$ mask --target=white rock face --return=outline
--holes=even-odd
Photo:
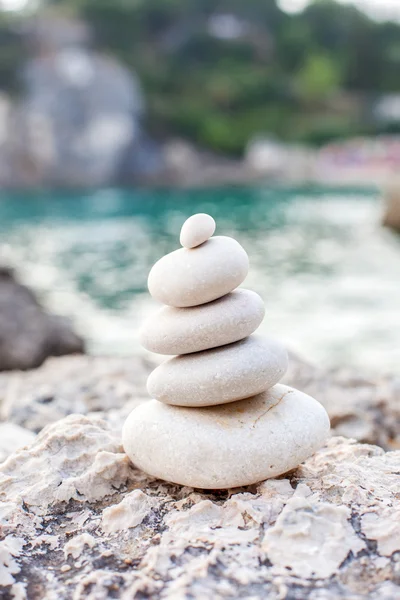
[[[118,436],[106,427],[102,419],[91,419],[77,415],[71,415],[63,421],[58,421],[42,430],[33,443],[28,449],[21,449],[13,453],[0,466],[0,506],[6,499],[24,502],[29,508],[30,514],[43,514],[49,505],[55,502],[67,502],[73,499],[79,502],[83,496],[94,501],[112,492],[126,482],[129,471],[129,462],[125,454],[121,452]],[[111,479],[119,481],[118,487],[110,484]]]
[[[223,236],[218,236],[210,239],[205,243],[194,249],[181,248],[161,258],[151,269],[148,280],[148,287],[152,296],[161,302],[170,306],[181,307],[197,306],[214,300],[229,293],[243,282],[248,272],[249,264],[248,257],[245,251],[237,241],[231,238]]]
[[[166,361],[157,367],[149,376],[147,386],[150,396],[164,403],[192,407],[216,405],[234,401],[256,395],[276,384],[285,373],[288,363],[287,352],[277,341],[254,335],[236,343],[192,354],[175,357]]]
[[[274,564],[289,565],[294,576],[313,578],[317,572],[319,577],[328,578],[335,570],[337,564],[341,564],[346,558],[350,549],[355,555],[365,548],[365,544],[355,533],[350,524],[351,512],[346,506],[337,506],[324,502],[316,503],[306,497],[308,490],[304,490],[305,494],[297,494],[290,499],[274,525],[266,532],[262,546]],[[307,531],[307,535],[299,535],[299,531]]]
[[[119,531],[126,531],[127,529],[137,527],[149,514],[152,508],[157,504],[157,500],[145,494],[141,490],[137,489],[128,494],[119,504],[112,505],[104,510],[102,518],[102,530],[108,533],[115,533]]]
[[[214,233],[216,228],[216,224],[214,220],[210,215],[203,213],[199,213],[192,216],[186,220],[182,227],[180,237],[180,242],[182,246],[188,248],[188,249],[197,247],[209,239]]]
[[[191,353],[232,343],[245,338],[253,333],[262,322],[265,312],[264,304],[259,295],[252,291],[244,289],[238,289],[212,302],[195,307],[188,308],[162,307],[157,313],[146,320],[140,333],[140,342],[146,349],[156,353],[170,355],[179,355]]]
[[[209,489],[217,489],[242,486],[280,475],[292,469],[321,447],[328,437],[330,424],[326,411],[317,401],[297,390],[277,384],[273,389],[252,398],[224,405],[196,409],[167,406],[154,400],[143,404],[134,410],[128,418],[123,431],[123,445],[133,463],[151,475],[184,485]]]

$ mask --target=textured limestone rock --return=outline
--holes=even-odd
[[[256,486],[216,493],[175,486],[147,477],[124,460],[117,437],[105,421],[74,415],[46,428],[28,450],[15,452],[0,468],[0,598],[95,600],[145,598],[173,600],[191,598],[195,600],[243,598],[281,600],[333,600],[339,597],[348,600],[392,600],[400,596],[400,537],[396,528],[400,507],[398,484],[400,468],[400,451],[385,453],[382,449],[335,437],[300,467],[280,479],[271,479]],[[103,460],[104,452],[107,456],[107,467]]]
[[[82,356],[73,356],[56,359],[49,359],[39,369],[25,372],[0,373],[0,420],[12,422],[34,432],[38,432],[46,426],[72,413],[95,414],[108,420],[116,430],[120,431],[124,420],[131,409],[147,397],[146,380],[151,367],[142,357],[114,358]]]
[[[126,481],[128,472],[128,459],[121,450],[119,441],[113,433],[103,429],[103,420],[88,420],[83,416],[71,415],[64,421],[59,421],[41,432],[28,451],[23,449],[9,456],[2,465],[0,480],[0,501],[21,501],[31,512],[41,514],[56,501],[67,502],[73,499],[79,502],[83,496],[90,502],[103,498]]]
[[[40,365],[49,356],[60,356],[66,354],[82,353],[84,349],[83,341],[72,330],[68,322],[63,318],[47,314],[40,305],[34,295],[29,289],[17,282],[11,269],[0,267],[0,370],[23,369],[34,368]]]
[[[5,587],[12,585],[15,581],[13,575],[20,572],[20,568],[15,559],[15,557],[20,555],[24,543],[23,539],[14,537],[10,535],[0,541],[0,590]]]
[[[35,431],[71,412],[82,409],[90,418],[64,419],[30,449],[12,456],[14,486],[6,488],[0,503],[0,597],[36,600],[53,597],[62,600],[105,600],[109,598],[195,598],[233,598],[309,600],[365,600],[395,600],[400,594],[399,494],[400,451],[386,453],[378,448],[333,438],[326,447],[286,477],[232,492],[207,493],[171,485],[149,478],[121,460],[118,432],[130,408],[145,397],[145,379],[152,366],[139,358],[100,358],[76,356],[49,360],[36,371],[0,373],[0,409],[15,422]],[[285,381],[319,398],[331,416],[334,433],[342,432],[389,449],[400,448],[400,380],[393,376],[371,377],[345,369],[325,372],[292,356]],[[52,438],[47,455],[50,461],[40,461],[41,476],[50,486],[44,497],[51,502],[39,515],[34,505],[25,505],[15,481],[28,481],[29,468],[21,460],[34,464],[39,443],[46,446]],[[73,457],[72,468],[79,466],[78,474],[67,471],[72,493],[78,481],[96,481],[96,489],[107,495],[95,501],[90,490],[67,502],[57,499],[54,472],[69,462],[64,458]],[[104,443],[109,444],[111,459],[106,470],[92,467]],[[84,459],[73,432],[80,428],[79,438],[92,440]],[[297,574],[306,552],[310,557],[306,569],[314,575]],[[32,501],[35,490],[30,483],[24,498]],[[321,534],[321,529],[329,531],[332,542]],[[109,470],[113,474],[107,482],[102,478]]]
[[[294,355],[290,355],[288,371],[281,382],[299,388],[314,397],[318,397],[330,416],[332,429],[335,434],[355,438],[360,441],[378,445],[386,449],[400,449],[400,377],[396,375],[376,375],[369,373],[358,372],[347,368],[342,368],[331,370],[322,370],[300,359]]]

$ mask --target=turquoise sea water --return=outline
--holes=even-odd
[[[0,200],[0,260],[17,268],[21,278],[38,292],[43,303],[52,310],[72,317],[76,326],[89,341],[89,348],[93,353],[126,354],[138,349],[136,334],[139,321],[154,308],[146,291],[146,280],[149,267],[162,255],[178,247],[180,226],[186,217],[196,212],[209,212],[217,220],[218,234],[235,236],[247,250],[251,260],[251,270],[245,285],[262,294],[266,304],[266,315],[262,329],[281,338],[294,350],[321,365],[357,365],[375,371],[397,370],[400,362],[400,238],[379,226],[381,208],[378,194],[371,191],[293,190],[258,188],[245,190],[187,191],[128,191],[109,189],[82,194],[58,193],[3,194]]]

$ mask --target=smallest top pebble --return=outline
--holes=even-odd
[[[203,213],[198,213],[188,218],[183,224],[180,235],[180,242],[182,246],[189,249],[197,247],[207,241],[215,232],[216,224],[214,220],[210,215]]]

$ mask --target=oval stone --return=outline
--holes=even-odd
[[[210,215],[203,213],[200,213],[193,215],[186,220],[182,227],[180,235],[180,242],[183,247],[190,248],[194,248],[208,240],[212,236],[215,231],[216,225],[215,220]]]
[[[320,403],[304,393],[283,385],[277,385],[271,389],[255,397],[225,405],[202,408],[184,408],[165,405],[155,400],[145,402],[133,410],[126,421],[123,431],[123,443],[125,451],[133,463],[151,476],[186,486],[209,489],[223,489],[254,484],[265,479],[279,476],[296,467],[323,445],[328,436],[330,425],[328,415]]]
[[[148,286],[150,293],[154,298],[167,305],[178,307],[188,307],[203,304],[214,300],[227,294],[240,285],[246,277],[249,267],[249,262],[247,254],[240,244],[232,238],[223,236],[215,236],[200,246],[192,249],[181,248],[161,258],[151,269],[148,280]]]
[[[287,351],[279,343],[271,339],[253,335],[241,341],[225,346],[191,354],[177,356],[167,360],[157,367],[150,375],[147,382],[147,388],[150,395],[163,403],[189,407],[208,406],[226,403],[253,396],[273,386],[283,377],[288,365]]]
[[[180,308],[166,306],[146,320],[139,334],[140,343],[148,350],[161,354],[178,355],[196,352],[232,343],[241,340],[253,333],[262,322],[265,312],[264,304],[259,295],[252,291],[244,289],[238,289],[221,298],[209,303],[194,307]]]

